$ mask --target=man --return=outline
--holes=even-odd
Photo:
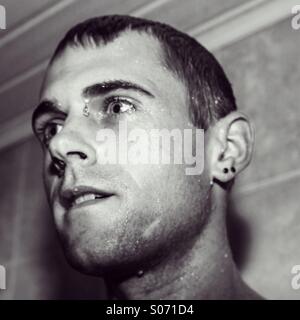
[[[253,141],[252,129],[246,117],[237,111],[231,86],[221,67],[212,55],[192,38],[163,24],[126,16],[105,16],[88,20],[72,28],[58,46],[50,62],[41,91],[40,103],[33,115],[33,128],[43,147],[45,156],[44,175],[47,193],[54,215],[56,226],[69,262],[83,273],[100,276],[105,279],[111,297],[133,299],[255,299],[260,297],[243,282],[231,256],[226,230],[226,198],[235,176],[247,166],[251,157]],[[102,150],[112,148],[111,144],[99,140],[99,130],[108,129],[118,133],[120,121],[125,121],[129,130],[174,129],[199,128],[205,130],[205,165],[202,174],[187,175],[183,164],[134,164],[126,161],[113,164],[101,162]],[[145,145],[143,153],[150,147]]]

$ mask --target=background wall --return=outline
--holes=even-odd
[[[51,216],[46,202],[41,179],[41,154],[38,144],[31,135],[29,119],[33,108],[37,101],[38,90],[46,64],[57,42],[68,28],[77,22],[91,16],[110,13],[128,13],[166,22],[193,35],[216,54],[232,82],[240,109],[249,115],[256,127],[256,148],[252,164],[238,179],[230,200],[229,224],[233,249],[244,278],[251,286],[267,298],[300,299],[300,290],[293,290],[291,286],[291,267],[300,263],[298,244],[300,239],[300,213],[299,204],[300,176],[300,116],[299,101],[300,67],[298,61],[300,54],[300,32],[291,28],[291,1],[200,0],[172,1],[103,0],[73,1],[29,0],[25,5],[16,0],[1,2],[7,9],[7,31],[0,30],[0,104],[1,109],[0,132],[0,264],[5,266],[7,271],[7,290],[0,292],[0,299],[49,299],[72,298],[104,298],[105,292],[101,279],[84,276],[73,270],[66,263],[57,240]]]

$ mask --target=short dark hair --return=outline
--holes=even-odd
[[[122,32],[131,31],[144,32],[158,39],[163,50],[164,58],[163,64],[176,75],[186,86],[189,95],[188,99],[190,104],[190,118],[193,124],[197,127],[206,130],[212,122],[225,116],[236,109],[236,104],[235,99],[231,85],[221,66],[212,54],[194,39],[186,34],[177,30],[172,27],[165,24],[140,18],[122,15],[109,15],[89,19],[71,28],[57,46],[50,63],[51,63],[64,51],[67,46],[76,47],[80,46],[85,47],[92,43],[98,45],[104,45],[112,41],[119,36]]]

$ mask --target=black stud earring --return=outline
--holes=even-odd
[[[231,167],[232,174],[233,173],[237,172],[236,171],[235,167]]]
[[[224,168],[223,171],[224,173],[228,173],[229,169],[228,171],[228,168]]]

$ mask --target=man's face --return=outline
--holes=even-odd
[[[52,123],[48,129],[49,145],[45,149],[45,165],[44,174],[47,193],[53,210],[56,225],[67,254],[72,264],[87,273],[102,275],[111,270],[142,267],[151,260],[157,261],[180,249],[185,241],[194,239],[199,234],[207,193],[202,176],[186,176],[185,165],[169,164],[101,164],[101,148],[105,148],[105,142],[100,142],[95,138],[101,129],[109,128],[118,134],[119,121],[127,122],[128,131],[139,128],[148,131],[152,129],[178,129],[190,128],[188,106],[185,85],[162,64],[162,54],[160,46],[156,40],[148,35],[128,31],[106,46],[82,48],[67,48],[63,54],[57,58],[48,70],[42,91],[41,100],[49,100],[58,104],[57,108],[64,114],[53,111],[43,114],[37,121],[37,127],[44,123]],[[82,93],[84,89],[99,83],[117,82],[116,81],[134,84],[146,91],[126,87],[93,93],[89,117],[83,116],[84,100]],[[64,172],[61,176],[51,169],[51,161],[55,156],[66,164]],[[117,103],[123,112],[110,112]],[[95,199],[91,196],[78,197],[86,192],[98,195]],[[106,115],[100,118],[98,112]]]

